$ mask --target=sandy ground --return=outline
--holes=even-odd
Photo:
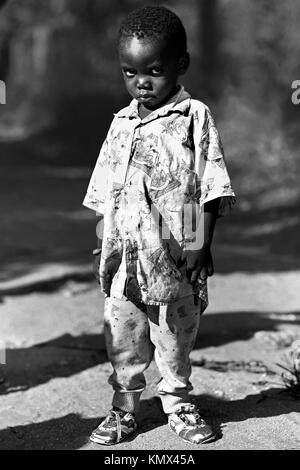
[[[88,435],[110,408],[111,392],[107,380],[111,367],[106,357],[103,333],[103,299],[95,283],[68,280],[53,292],[34,292],[19,296],[3,296],[0,308],[1,339],[6,349],[6,364],[0,365],[0,449],[57,449],[108,450],[102,446],[88,442]],[[299,271],[292,271],[274,274],[253,274],[239,273],[213,276],[209,284],[211,301],[208,309],[202,318],[197,342],[192,355],[193,370],[192,377],[194,388],[192,395],[203,415],[213,426],[217,434],[216,442],[200,446],[200,450],[275,449],[300,449],[300,400],[287,392],[280,377],[281,369],[276,363],[284,364],[292,342],[300,338],[300,312]],[[155,449],[199,450],[199,446],[184,443],[177,436],[170,433],[156,393],[156,384],[159,378],[157,368],[153,362],[146,374],[148,387],[142,396],[141,408],[138,415],[139,431],[130,441],[109,448],[110,450]]]

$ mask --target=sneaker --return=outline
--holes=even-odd
[[[121,410],[111,410],[108,415],[91,434],[90,440],[97,443],[105,445],[111,445],[116,444],[124,440],[136,430],[137,426],[135,416],[131,413]]]
[[[185,441],[195,444],[205,443],[210,442],[215,439],[215,435],[211,428],[201,417],[195,405],[191,404],[186,404],[181,406],[180,410],[174,413],[169,414],[168,421],[170,429],[183,439]]]

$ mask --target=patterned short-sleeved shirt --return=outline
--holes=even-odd
[[[207,305],[207,283],[199,278],[195,288],[188,282],[184,266],[179,267],[178,262],[184,249],[189,249],[194,240],[187,223],[186,208],[201,207],[204,203],[221,197],[219,215],[223,215],[235,200],[229,177],[219,136],[209,108],[200,101],[193,99],[181,86],[179,91],[168,103],[141,119],[138,113],[138,102],[133,99],[129,106],[116,113],[95,165],[83,204],[104,216],[104,226],[100,272],[112,257],[120,260],[120,267],[113,280],[114,294],[122,298],[124,291],[129,299],[151,305],[166,305],[194,292],[203,300],[203,311]]]

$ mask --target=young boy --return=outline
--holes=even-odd
[[[144,373],[154,356],[161,376],[158,390],[171,430],[185,440],[196,444],[211,441],[215,437],[212,429],[201,417],[189,398],[191,366],[189,356],[196,338],[200,317],[207,305],[206,278],[214,273],[210,248],[216,219],[235,201],[218,135],[209,107],[194,99],[178,84],[178,77],[186,72],[189,64],[185,30],[180,20],[174,13],[163,7],[145,7],[133,11],[120,26],[118,46],[121,67],[126,87],[133,99],[130,104],[115,115],[97,161],[83,204],[104,216],[103,233],[94,252],[98,277],[105,300],[104,322],[107,351],[114,370],[108,381],[114,389],[112,409],[91,435],[91,440],[101,444],[115,444],[127,438],[137,427],[135,416],[138,409],[140,396],[145,387]]]

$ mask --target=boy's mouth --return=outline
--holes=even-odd
[[[143,100],[141,101],[152,99],[154,98],[154,96],[148,93],[144,92],[141,92],[137,94],[137,100]]]
[[[153,98],[149,96],[138,96],[137,99],[139,102],[147,102],[151,100]]]

